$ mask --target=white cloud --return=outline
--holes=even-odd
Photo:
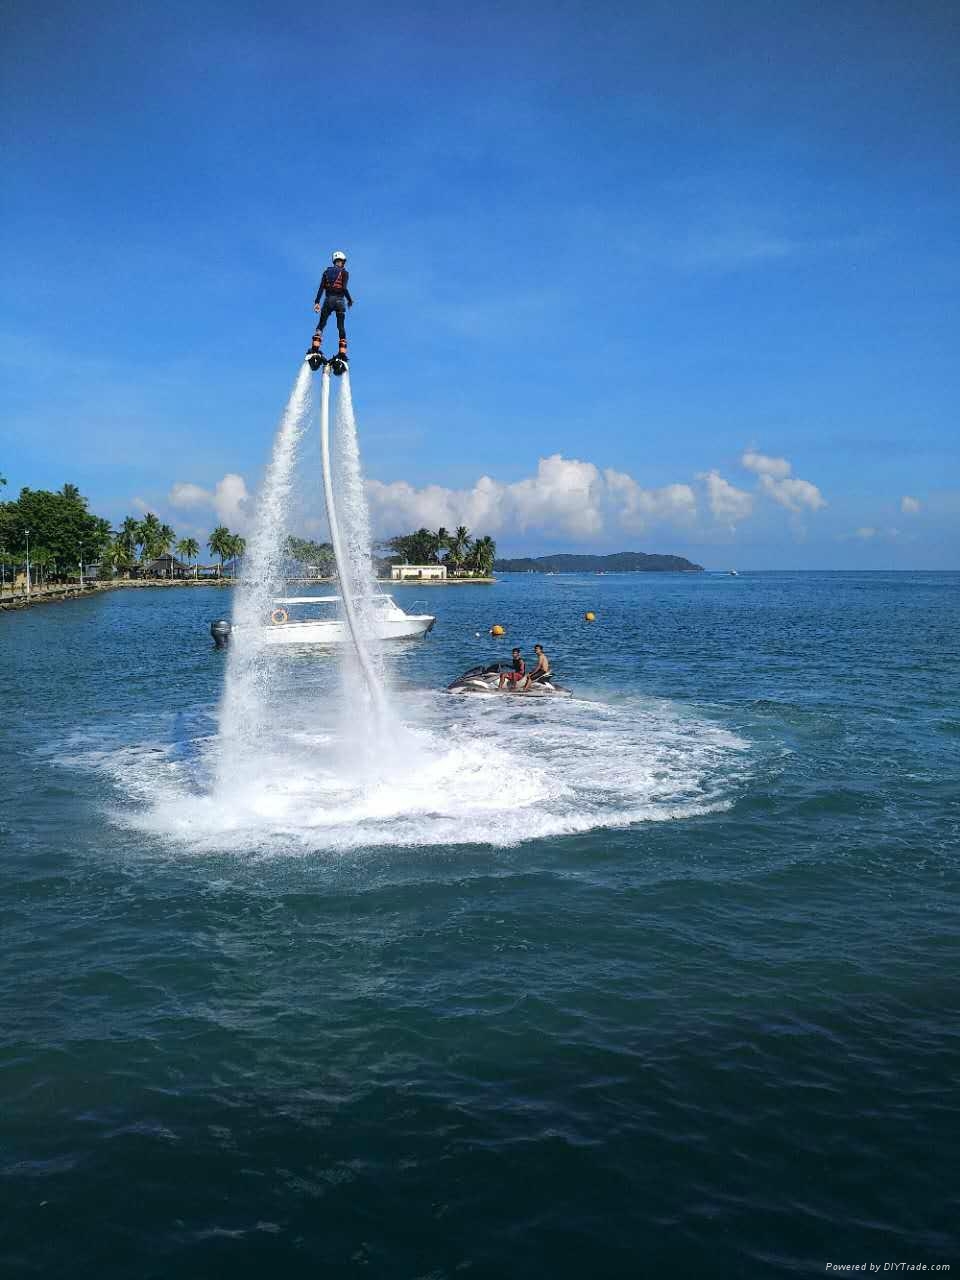
[[[815,511],[827,505],[818,487],[810,482],[797,478],[788,478],[776,481],[772,476],[764,474],[760,478],[760,485],[764,492],[775,501],[794,513],[799,513],[805,508]]]
[[[903,514],[917,514],[921,509],[921,502],[916,498],[905,494],[901,499],[900,505],[900,509]]]
[[[644,490],[629,474],[607,468],[603,473],[610,505],[614,517],[621,528],[629,532],[641,532],[651,524],[666,523],[677,525],[688,525],[695,521],[697,514],[696,495],[689,485],[680,482],[657,489]]]
[[[433,529],[442,526],[452,529],[463,523],[472,529],[496,532],[504,526],[499,506],[503,488],[488,476],[482,476],[471,490],[454,490],[432,485],[417,490],[405,480],[385,483],[374,480],[367,480],[366,489],[374,522],[379,530],[394,532],[424,525]]]
[[[536,475],[511,484],[503,484],[484,474],[470,490],[452,490],[434,484],[418,490],[405,481],[388,483],[368,480],[367,489],[377,526],[382,529],[418,526],[454,528],[461,524],[493,534],[510,528],[521,532],[531,527],[583,537],[597,536],[603,529],[601,506],[603,483],[599,470],[592,464],[563,458],[560,454],[540,459]]]
[[[751,449],[744,452],[740,461],[745,468],[754,472],[758,477],[760,489],[773,500],[793,513],[798,514],[804,510],[817,511],[827,505],[818,487],[811,482],[792,476],[792,464],[785,458],[768,456]]]
[[[708,504],[715,519],[729,526],[732,532],[736,525],[746,519],[752,514],[754,500],[752,495],[745,491],[737,488],[723,477],[715,470],[705,473],[699,473],[698,478],[706,484]]]
[[[385,533],[418,526],[454,528],[462,523],[477,531],[493,534],[537,529],[549,535],[591,539],[602,536],[612,524],[628,532],[639,532],[654,524],[690,525],[697,515],[696,495],[690,485],[679,483],[646,490],[629,474],[610,469],[601,472],[594,464],[556,454],[539,460],[536,474],[512,483],[502,483],[484,474],[470,490],[452,490],[434,484],[418,490],[405,481],[388,482],[368,481],[367,490],[377,531]]]
[[[864,526],[855,530],[852,536],[863,541],[869,541],[896,542],[901,536],[900,530],[895,527],[880,528],[873,526]]]
[[[768,456],[751,449],[744,452],[741,459],[742,466],[760,475],[766,475],[779,480],[791,475],[792,466],[786,459]]]
[[[187,508],[195,506],[205,506],[212,505],[212,493],[198,485],[187,482],[175,482],[168,495],[168,501],[174,506],[180,508]]]
[[[249,513],[247,509],[250,497],[243,477],[234,473],[228,473],[215,485],[213,505],[218,515],[225,523],[238,525],[245,522]]]
[[[141,496],[135,496],[130,501],[130,505],[132,509],[146,515],[149,509],[147,502]]]
[[[518,529],[523,531],[530,527],[553,527],[575,536],[592,537],[602,532],[603,518],[600,507],[603,486],[599,470],[591,463],[565,459],[559,454],[538,460],[537,475],[505,487],[505,503]]]
[[[535,473],[510,483],[482,474],[470,488],[455,489],[433,484],[418,488],[406,480],[387,482],[367,480],[366,489],[374,530],[381,537],[421,526],[454,529],[461,524],[480,534],[521,534],[534,529],[549,537],[592,541],[617,532],[640,533],[658,525],[690,530],[699,517],[698,492],[691,483],[677,482],[657,488],[644,488],[631,474],[611,468],[603,470],[589,462],[556,454],[539,459]],[[173,508],[213,511],[218,521],[239,532],[247,529],[254,504],[242,475],[229,472],[210,489],[190,481],[176,481],[169,490],[168,501]],[[748,450],[743,456],[744,465],[756,473],[761,490],[792,512],[815,511],[826,504],[816,485],[791,476],[790,462]],[[732,531],[755,512],[755,495],[735,486],[714,469],[696,475],[706,491],[701,494],[712,518]]]
[[[175,482],[168,495],[168,500],[172,506],[179,508],[211,507],[220,522],[239,531],[246,527],[250,514],[250,496],[243,477],[235,473],[227,473],[211,491],[191,482]]]

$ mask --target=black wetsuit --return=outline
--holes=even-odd
[[[349,273],[344,266],[333,265],[324,271],[315,300],[315,306],[323,300],[316,331],[322,334],[330,314],[335,313],[339,337],[344,351],[346,340],[345,321],[346,303],[352,306],[353,301],[348,288]]]

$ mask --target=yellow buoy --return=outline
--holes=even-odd
[[[595,622],[595,613],[591,611],[587,611],[584,615],[584,620],[588,622]]]
[[[494,624],[490,629],[490,634],[495,637],[501,637],[505,635],[505,628],[499,624]]]

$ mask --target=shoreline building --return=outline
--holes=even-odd
[[[444,581],[447,577],[447,566],[443,564],[417,565],[402,564],[393,564],[390,569],[390,580],[395,582],[414,581]]]

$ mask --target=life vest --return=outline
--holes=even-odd
[[[333,294],[342,295],[346,290],[348,274],[345,268],[332,266],[325,270],[323,277],[324,286],[328,295]]]

